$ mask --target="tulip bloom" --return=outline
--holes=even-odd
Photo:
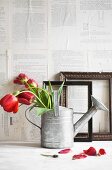
[[[35,97],[32,93],[28,92],[22,92],[24,93],[20,93],[17,97],[19,102],[20,103],[24,104],[29,105],[33,102]]]
[[[28,78],[26,74],[21,73],[14,79],[14,83],[17,84],[24,85],[28,80]]]
[[[18,110],[18,103],[19,105],[17,97],[15,97],[15,96],[11,94],[9,94],[5,95],[0,101],[0,104],[3,108],[5,111],[10,112],[16,113]]]
[[[29,79],[25,85],[26,88],[33,87],[35,88],[39,86],[38,85],[37,82],[33,79]]]

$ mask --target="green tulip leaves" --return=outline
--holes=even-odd
[[[35,114],[40,115],[41,115],[45,113],[46,112],[51,111],[49,110],[54,110],[54,91],[50,82],[49,80],[49,83],[48,90],[44,89],[46,88],[38,88],[38,91],[36,95],[35,103],[34,105],[30,107],[30,111],[31,110],[35,107],[37,107],[37,113]],[[60,99],[60,97],[63,89],[64,81],[59,88],[58,91],[58,102]]]

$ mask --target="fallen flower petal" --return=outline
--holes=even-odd
[[[105,149],[101,148],[100,150],[99,148],[98,156],[105,155],[106,153]]]
[[[65,154],[71,152],[71,149],[64,149],[58,152],[60,154]]]
[[[84,154],[79,154],[77,155],[73,155],[72,160],[81,159],[86,158],[88,156]]]
[[[96,156],[97,154],[96,153],[96,149],[93,147],[88,148],[90,149],[84,150],[83,151],[84,153],[90,156]]]

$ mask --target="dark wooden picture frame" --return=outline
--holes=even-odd
[[[87,86],[88,88],[88,110],[92,105],[91,97],[92,93],[92,82],[90,81],[67,81],[64,83],[63,92],[61,96],[60,105],[63,106],[67,107],[68,103],[67,102],[67,98],[68,86]],[[88,122],[88,133],[78,133],[76,137],[74,137],[74,141],[75,141],[79,142],[77,141],[83,142],[92,141],[92,117]],[[51,85],[54,86],[59,86],[64,82],[62,81],[50,81]],[[45,87],[49,85],[49,81],[44,81],[43,84]]]
[[[107,80],[109,84],[109,132],[105,133],[93,133],[93,135],[92,139],[95,140],[112,140],[112,72],[100,72],[102,73],[96,72],[60,72],[60,80],[67,82],[68,81],[73,80],[71,81],[76,80],[74,81],[81,80]]]

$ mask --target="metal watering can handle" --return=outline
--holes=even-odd
[[[31,108],[27,108],[25,112],[25,116],[28,121],[35,126],[41,130],[41,127],[31,121],[27,116],[27,111]]]

